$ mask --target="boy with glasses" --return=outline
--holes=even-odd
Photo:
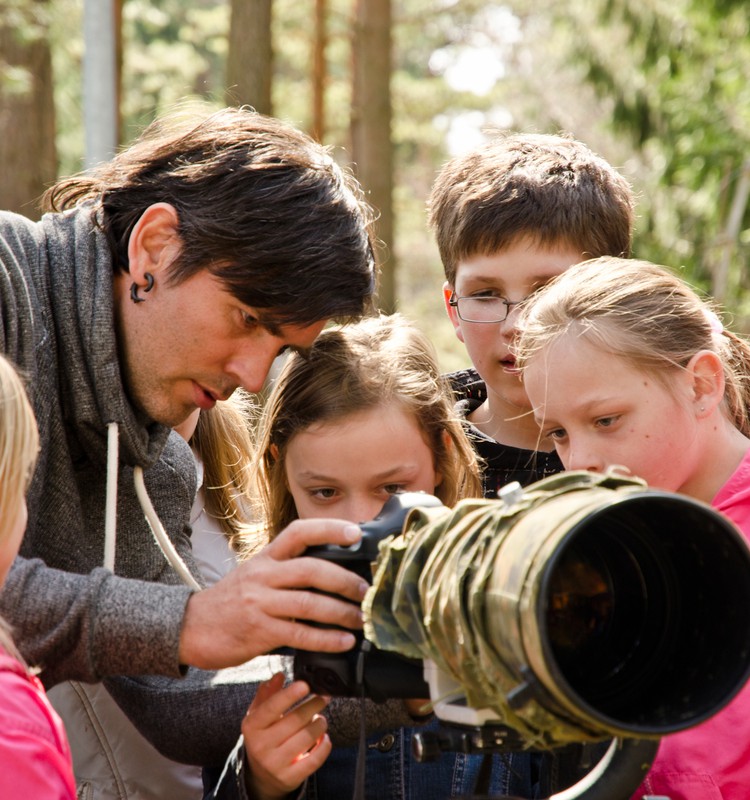
[[[630,252],[634,201],[630,185],[612,166],[579,141],[560,135],[518,134],[495,137],[477,149],[448,161],[437,176],[429,202],[429,222],[436,236],[446,278],[443,290],[446,308],[459,340],[464,343],[474,367],[450,375],[478,452],[485,460],[484,487],[486,497],[494,497],[498,488],[513,480],[525,485],[563,469],[551,443],[541,440],[519,375],[512,350],[518,306],[534,292],[572,264],[601,255],[628,256]]]
[[[630,253],[635,201],[629,183],[611,165],[579,141],[560,135],[518,134],[497,136],[473,151],[450,160],[438,174],[429,199],[429,223],[435,233],[446,278],[443,291],[446,308],[459,340],[464,343],[474,367],[450,375],[461,413],[468,421],[470,438],[483,461],[483,489],[486,497],[495,497],[499,488],[512,481],[527,485],[564,469],[551,442],[542,440],[516,366],[513,351],[518,306],[563,270],[588,258],[609,255],[627,257]],[[599,748],[574,745],[550,753],[528,754],[536,796],[546,797],[580,780],[601,756]]]

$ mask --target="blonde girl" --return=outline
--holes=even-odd
[[[40,682],[26,667],[15,648],[7,625],[0,619],[0,764],[0,797],[53,797],[72,800],[76,797],[69,747],[62,723],[48,701]],[[20,547],[27,522],[26,493],[36,460],[39,443],[35,419],[21,380],[10,363],[0,355],[0,585],[4,581]]]
[[[566,468],[599,471],[618,465],[646,480],[654,488],[678,492],[700,499],[727,515],[750,540],[750,425],[748,421],[750,348],[745,340],[724,328],[712,305],[668,269],[647,262],[606,258],[587,261],[568,270],[545,287],[524,310],[516,358],[542,434],[552,440]],[[750,731],[750,687],[746,687],[725,709],[698,727],[663,739],[654,766],[635,798],[651,795],[675,796],[687,800],[745,800],[750,782],[750,762],[746,757]]]
[[[424,491],[436,495],[448,506],[465,496],[482,496],[477,457],[454,410],[452,395],[440,372],[434,348],[422,332],[400,315],[375,317],[322,333],[307,353],[292,353],[274,385],[259,423],[256,483],[260,503],[258,512],[271,538],[296,518],[329,517],[364,522],[374,518],[391,495],[401,491]],[[278,800],[307,780],[304,797],[349,797],[354,789],[357,747],[332,748],[321,713],[327,701],[308,694],[307,685],[297,680],[284,688],[280,674],[261,687],[242,727],[255,796],[259,800]],[[446,753],[437,764],[419,764],[409,755],[413,720],[422,712],[423,701],[405,701],[402,726],[368,738],[365,796],[403,800],[470,795],[479,770],[480,757]],[[493,761],[492,788],[496,793],[528,796],[526,757],[512,755],[512,767],[499,757]],[[340,715],[347,704],[357,726],[359,703],[342,700],[335,714]]]
[[[286,470],[287,448],[295,436],[316,426],[329,425],[355,414],[374,409],[400,408],[415,419],[432,454],[438,481],[433,493],[446,505],[453,505],[460,497],[481,495],[477,458],[460,421],[454,412],[452,397],[440,373],[434,348],[425,335],[403,317],[397,314],[366,319],[360,323],[323,332],[308,354],[295,353],[289,359],[275,385],[260,422],[258,438],[258,461],[254,479],[260,503],[258,518],[266,521],[271,539],[299,515]],[[369,509],[378,510],[387,499],[387,491],[383,491]],[[353,440],[352,444],[364,460],[369,456]],[[352,520],[357,522],[371,519],[374,513]]]

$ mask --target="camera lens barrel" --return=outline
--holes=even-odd
[[[636,478],[568,472],[505,494],[505,500],[464,500],[453,509],[414,509],[406,519],[402,538],[380,552],[374,582],[364,604],[366,637],[379,647],[429,661],[458,687],[464,708],[483,710],[518,731],[531,746],[544,747],[616,737],[655,738],[699,724],[729,702],[750,677],[750,549],[735,525],[707,505],[678,494],[650,490]]]
[[[528,665],[551,702],[592,728],[600,727],[611,733],[634,736],[668,734],[701,722],[728,702],[744,684],[750,667],[750,562],[745,542],[730,523],[708,507],[684,497],[657,492],[629,494],[595,509],[580,509],[575,523],[559,528],[535,524],[530,514],[513,532],[497,555],[486,593],[486,626],[502,650],[511,645],[515,663]]]

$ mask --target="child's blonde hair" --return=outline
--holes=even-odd
[[[750,404],[750,343],[724,328],[711,304],[699,296],[695,290],[668,269],[645,261],[604,257],[590,260],[570,268],[550,282],[527,306],[519,323],[521,332],[516,345],[516,363],[522,370],[532,357],[568,331],[624,359],[637,369],[644,370],[667,383],[675,368],[684,368],[697,351],[709,350],[718,354],[724,366],[725,388],[724,406],[727,416],[743,434],[750,435],[748,408]]]
[[[15,518],[16,511],[24,499],[36,461],[39,447],[39,437],[35,418],[22,381],[15,369],[6,358],[0,355],[0,525],[9,523]],[[0,542],[5,538],[6,530],[0,526]]]
[[[29,485],[39,450],[39,438],[36,420],[22,381],[15,369],[5,357],[0,354],[0,548],[9,534],[8,526],[12,524],[17,516]],[[13,655],[20,658],[12,642],[7,624],[0,618],[0,645]]]
[[[259,425],[258,438],[258,461],[255,472],[261,516],[266,521],[271,539],[298,516],[286,479],[285,456],[288,444],[295,435],[315,424],[339,419],[353,413],[395,401],[415,416],[434,455],[435,469],[443,478],[435,493],[447,506],[466,496],[482,496],[477,457],[454,410],[450,389],[441,375],[433,345],[420,330],[399,314],[365,319],[349,326],[323,331],[307,354],[294,353],[289,358],[273,387]]]
[[[251,528],[251,496],[253,489],[251,475],[254,452],[252,429],[257,410],[250,396],[238,389],[228,400],[217,403],[214,408],[200,412],[197,425],[191,441],[202,461],[204,474],[203,486],[207,512],[216,519],[233,549],[238,551],[241,542]]]

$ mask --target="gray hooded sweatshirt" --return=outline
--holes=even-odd
[[[134,492],[133,467],[142,465],[148,494],[179,552],[190,562],[189,511],[195,491],[195,465],[188,445],[166,427],[150,422],[132,406],[122,385],[115,335],[112,259],[104,236],[93,224],[90,208],[45,216],[39,224],[10,213],[0,213],[0,346],[24,375],[40,429],[41,447],[28,498],[29,522],[20,553],[0,598],[0,612],[10,621],[25,659],[41,668],[46,686],[69,678],[93,682],[107,675],[155,673],[179,676],[178,651],[180,627],[190,590],[182,585],[155,542]],[[115,574],[148,582],[135,584],[99,567],[103,564],[106,491],[107,426],[114,421],[120,430]]]
[[[238,669],[214,673],[182,668],[178,661],[179,634],[190,589],[183,585],[155,542],[135,494],[132,468],[142,466],[149,497],[172,542],[198,581],[202,580],[191,556],[189,515],[196,489],[195,461],[186,442],[168,428],[153,422],[132,406],[123,385],[117,349],[113,301],[113,263],[105,237],[94,223],[92,208],[85,206],[64,213],[45,215],[40,222],[0,211],[0,347],[24,375],[40,430],[41,450],[28,497],[29,521],[20,554],[0,595],[0,614],[12,624],[18,645],[27,661],[42,668],[41,678],[48,687],[67,679],[94,682],[112,676],[142,676],[106,680],[107,687],[138,727],[169,758],[204,765],[220,765],[236,741],[243,716],[254,691],[257,672]],[[119,430],[119,461],[115,574],[103,568],[106,491],[107,425],[115,421]],[[329,709],[331,733],[342,742],[356,740],[359,714],[354,704],[342,700]],[[368,729],[409,723],[399,700],[379,706],[368,702]]]

